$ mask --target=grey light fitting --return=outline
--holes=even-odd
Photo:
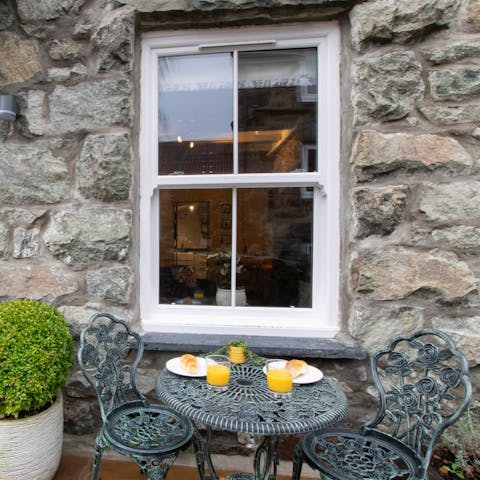
[[[0,95],[0,120],[14,121],[18,112],[18,105],[15,96],[11,95]]]

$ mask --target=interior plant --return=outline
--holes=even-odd
[[[54,402],[59,391],[65,384],[73,365],[73,340],[67,325],[61,313],[53,307],[42,302],[30,299],[17,299],[0,304],[0,418],[16,418],[28,416],[39,412]]]
[[[73,340],[63,315],[54,307],[34,299],[15,299],[0,304],[0,443],[1,447],[0,478],[33,478],[37,480],[51,480],[57,469],[61,455],[63,439],[63,397],[61,391],[67,380],[73,365]]]
[[[231,258],[232,256],[231,251],[221,251],[217,252],[214,252],[207,255],[207,261],[212,261],[215,266],[215,269],[218,273],[220,278],[219,285],[220,288],[229,289],[231,288]],[[237,275],[241,273],[246,269],[245,265],[241,263],[241,257],[237,255],[236,266],[236,271]]]

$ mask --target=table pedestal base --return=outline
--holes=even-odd
[[[233,473],[226,476],[224,480],[276,480],[277,476],[277,468],[279,461],[278,440],[278,436],[265,436],[255,452],[254,461],[254,474],[240,473]],[[212,435],[212,430],[208,426],[204,436],[194,423],[194,435],[193,442],[198,469],[200,474],[201,480],[222,480],[217,474],[210,455],[210,447]]]

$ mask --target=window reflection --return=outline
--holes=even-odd
[[[301,188],[284,187],[280,188],[242,188],[237,191],[237,217],[232,217],[232,189],[160,190],[160,303],[211,305],[222,305],[217,295],[220,288],[231,288],[231,246],[232,232],[237,232],[236,241],[238,251],[234,253],[235,279],[237,288],[244,289],[243,297],[236,294],[236,306],[287,307],[311,307],[312,266],[312,230],[313,208],[312,198],[305,198]],[[203,208],[199,215],[189,215],[191,206]],[[180,235],[178,227],[179,211],[182,216],[182,230]]]
[[[233,172],[233,105],[234,89],[238,87],[238,173],[291,172],[301,170],[316,171],[316,165],[303,165],[301,159],[301,149],[304,144],[316,144],[317,138],[316,117],[317,111],[317,81],[316,48],[238,52],[238,86],[233,84],[233,59],[231,53],[220,53],[159,58],[158,67],[158,142],[158,175],[183,174],[224,174]]]
[[[238,85],[233,84],[233,56],[229,53],[160,57],[158,65],[158,155],[158,175],[185,174],[220,174],[238,172],[240,177],[245,173],[285,173],[317,170],[317,57],[315,48],[238,52]],[[313,187],[239,188],[195,188],[190,189],[160,190],[160,303],[278,307],[311,307],[313,195]],[[222,288],[229,289],[233,285],[243,289],[243,294],[233,299],[231,294],[222,302],[217,295]],[[234,119],[233,98],[238,98],[238,118]],[[238,150],[234,150],[233,139],[238,126]],[[199,211],[201,205],[204,214],[193,214],[189,208]]]
[[[316,50],[311,48],[270,51],[248,52],[240,52],[238,61],[239,77],[238,103],[239,107],[239,173],[290,172],[301,169],[308,171],[316,171],[316,165],[301,165],[301,149],[303,144],[316,144],[316,99],[317,81]]]
[[[223,54],[192,55],[173,57],[160,57],[158,64],[158,135],[159,175],[167,175],[176,173],[197,174],[228,173],[232,172],[233,152],[232,144],[233,100],[233,70],[232,57],[228,52]]]
[[[284,188],[265,189],[241,189],[238,193],[238,254],[246,268],[239,276],[238,284],[244,283],[246,287],[248,304],[252,306],[279,307],[311,307],[311,283],[312,259],[311,255],[313,206],[311,199],[303,199],[299,188]]]

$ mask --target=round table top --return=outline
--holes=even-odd
[[[304,433],[321,429],[339,422],[347,414],[347,401],[343,392],[333,380],[326,378],[311,384],[295,384],[291,396],[275,398],[266,385],[266,379],[261,367],[245,364],[237,365],[232,365],[229,388],[224,393],[208,389],[205,377],[190,377],[177,375],[164,368],[157,378],[156,390],[159,397],[165,404],[191,419],[217,430],[248,433],[259,435],[280,435]]]

